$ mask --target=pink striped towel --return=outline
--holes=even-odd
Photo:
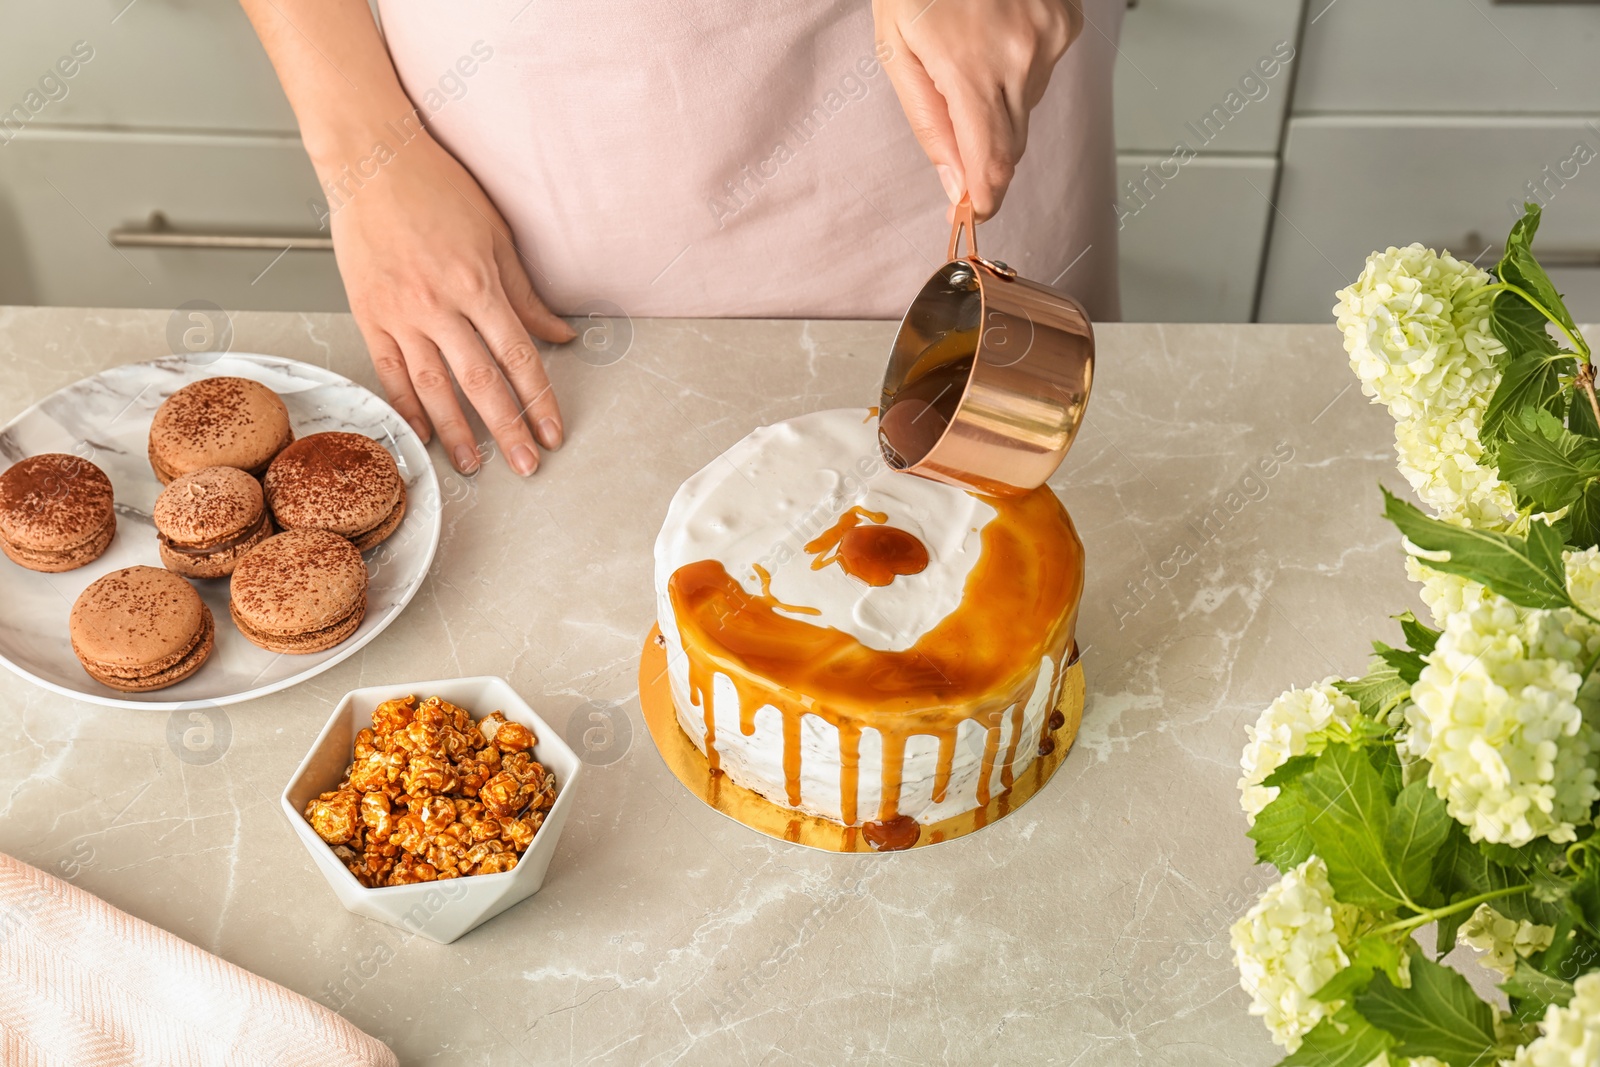
[[[194,1065],[272,1065],[276,1067],[398,1067],[392,1050],[319,1004],[227,962],[16,859],[0,854],[0,1063],[10,1067],[188,1067]]]

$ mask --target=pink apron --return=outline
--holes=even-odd
[[[946,196],[906,121],[875,47],[867,0],[473,0],[379,0],[383,31],[404,85],[436,136],[475,176],[509,222],[542,298],[559,314],[580,314],[609,303],[632,316],[897,318],[944,256]],[[1124,0],[1084,0],[1086,28],[1054,73],[1047,95],[1032,116],[1027,151],[1000,214],[979,231],[981,251],[1079,297],[1096,320],[1118,318],[1111,70]]]

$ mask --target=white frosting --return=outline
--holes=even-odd
[[[981,554],[981,530],[997,513],[986,501],[957,488],[892,470],[882,460],[877,441],[877,422],[865,408],[822,411],[757,429],[684,483],[674,497],[654,550],[659,627],[667,642],[670,680],[681,726],[704,752],[705,714],[689,700],[688,668],[668,591],[668,580],[680,566],[714,558],[752,595],[762,592],[754,564],[769,570],[773,598],[786,605],[818,609],[820,615],[789,614],[810,624],[834,627],[873,649],[902,652],[958,608],[968,576]],[[929,565],[918,574],[897,576],[888,586],[868,587],[833,564],[816,570],[803,547],[853,506],[887,514],[889,524],[915,535],[929,551]],[[787,806],[781,712],[767,704],[756,712],[754,735],[742,734],[737,692],[730,678],[717,674],[712,696],[716,743],[722,768],[733,780]],[[933,736],[913,736],[907,741],[899,811],[926,824],[975,808],[986,736],[980,724],[967,720],[958,732],[949,785],[940,804],[931,800],[939,745]],[[841,820],[838,729],[819,717],[807,714],[801,721],[801,809]],[[1032,759],[1057,687],[1058,665],[1046,658],[1025,712],[1012,774],[1019,775]],[[858,820],[875,818],[882,790],[881,735],[869,728],[860,737]],[[1002,760],[1012,736],[1012,711],[1006,711],[989,793],[1001,793]]]

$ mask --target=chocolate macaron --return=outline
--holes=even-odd
[[[275,392],[255,381],[236,377],[215,377],[198,380],[174,392],[158,409],[153,417],[148,442],[148,454],[152,468],[163,483],[205,467],[230,466],[260,476],[278,453],[294,439],[286,407]]]
[[[325,432],[306,436],[287,447],[272,461],[264,480],[266,498],[277,524],[284,529],[321,529],[347,537],[363,552],[381,542],[398,528],[407,507],[406,487],[392,456],[380,443],[363,435],[340,432]]]
[[[337,645],[355,632],[366,612],[368,575],[361,554],[349,540],[325,530],[292,529],[268,538],[240,559],[231,577],[230,613],[239,630],[253,643],[269,651],[298,654],[320,652]]]
[[[82,592],[71,609],[69,627],[72,647],[87,673],[102,684],[122,691],[139,692],[166,688],[188,677],[206,661],[215,646],[214,618],[193,587],[184,578],[161,568],[137,566],[112,572],[95,581]]]
[[[102,556],[114,537],[116,526],[112,483],[103,471],[91,462],[70,454],[50,453],[23,459],[0,474],[0,550],[21,566],[41,572],[60,572],[80,567]]]
[[[229,467],[208,467],[172,480],[158,497],[151,514],[157,530],[160,559],[168,569],[192,578],[213,578],[231,575],[239,559],[273,534],[260,483],[245,471]]]

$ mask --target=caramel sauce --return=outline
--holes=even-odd
[[[889,463],[899,470],[914,465],[928,454],[954,419],[972,373],[979,341],[979,330],[974,327],[949,332],[933,340],[916,358],[897,391],[888,398],[879,419],[880,444]]]
[[[737,693],[743,732],[753,733],[755,710],[769,704],[782,715],[786,793],[791,806],[800,804],[800,720],[809,713],[833,725],[839,732],[841,821],[852,826],[858,821],[860,740],[863,729],[878,730],[882,743],[882,782],[876,823],[898,819],[905,747],[911,735],[933,736],[939,743],[934,796],[942,800],[950,779],[957,731],[969,718],[986,731],[977,802],[988,804],[993,768],[1000,762],[1003,785],[1009,788],[1021,707],[1013,712],[1013,741],[1002,755],[999,744],[1003,715],[1032,696],[1044,658],[1060,665],[1070,650],[1083,583],[1083,550],[1066,512],[1048,487],[1022,496],[987,500],[998,513],[981,531],[981,555],[968,577],[960,606],[905,651],[873,650],[840,630],[784,615],[764,582],[761,594],[749,594],[716,559],[682,565],[669,579],[668,590],[688,664],[689,700],[703,711],[707,761],[718,770],[712,696],[715,675],[726,675]]]
[[[919,573],[928,566],[929,555],[925,546],[909,532],[887,525],[887,514],[853,506],[830,527],[804,546],[807,553],[813,554],[812,569],[817,571],[835,562],[847,574],[873,587],[887,586],[898,576]],[[863,519],[872,525],[861,525]]]
[[[900,815],[892,819],[878,822],[868,822],[862,825],[862,834],[876,852],[907,850],[915,845],[921,833],[921,826],[916,820],[908,816]]]

